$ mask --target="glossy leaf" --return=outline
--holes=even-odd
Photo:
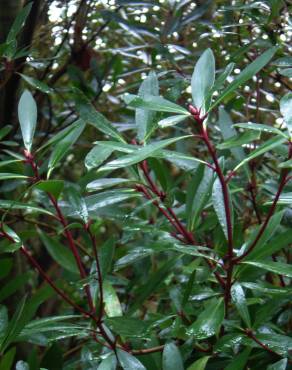
[[[167,343],[164,347],[164,348],[162,356],[163,365],[162,366],[163,370],[184,370],[184,367],[182,358],[179,350],[175,344],[173,343]]]
[[[22,136],[25,148],[30,152],[31,150],[34,135],[36,126],[37,118],[37,108],[36,103],[33,97],[29,91],[25,90],[22,94],[18,106],[18,117],[22,134]]]
[[[268,125],[255,123],[251,122],[246,122],[248,123],[238,123],[233,126],[249,130],[253,130],[262,132],[266,132],[275,134],[287,137],[282,131],[274,127]]]
[[[88,171],[89,170],[99,167],[112,153],[113,151],[114,150],[108,147],[102,147],[99,145],[95,145],[87,155],[85,159],[85,165]]]
[[[146,109],[159,112],[175,113],[182,114],[189,116],[190,114],[186,109],[178,105],[159,96],[152,96],[148,95],[144,98],[142,98],[137,95],[129,94],[124,95],[124,100],[127,105],[136,108]]]
[[[178,137],[170,139],[163,140],[149,144],[143,147],[141,147],[136,151],[132,153],[118,159],[112,161],[108,163],[101,168],[103,170],[110,170],[132,165],[136,164],[144,160],[149,157],[155,157],[156,152],[158,152],[165,147],[170,145],[178,141],[188,138],[190,136],[181,136],[183,137]]]
[[[215,81],[215,59],[213,53],[211,49],[207,49],[201,56],[195,66],[191,81],[192,95],[193,103],[197,109],[202,109],[202,113],[205,113],[208,109],[207,103],[206,99]]]
[[[133,356],[129,353],[119,349],[117,351],[117,356],[121,366],[124,370],[146,370],[146,369],[138,359]]]
[[[244,291],[239,283],[235,283],[234,285],[233,283],[231,290],[231,294],[232,300],[238,311],[241,317],[249,329],[251,326],[251,321],[249,313],[245,296]]]
[[[53,150],[49,159],[48,168],[48,177],[49,177],[52,171],[58,164],[62,159],[68,152],[72,145],[77,141],[79,137],[82,133],[85,127],[85,123],[81,120],[79,120],[79,124],[74,127],[69,133],[56,144]]]
[[[18,14],[13,23],[8,34],[6,41],[8,43],[16,39],[17,36],[23,27],[26,20],[30,12],[32,7],[32,3],[28,3]]]
[[[274,46],[266,51],[245,68],[230,84],[219,96],[219,97],[211,106],[209,110],[212,110],[230,94],[240,86],[250,79],[264,67],[268,64],[273,57],[279,47]]]
[[[158,123],[158,127],[159,125],[162,129],[163,128],[175,125],[180,122],[184,121],[187,118],[186,115],[175,115],[177,116],[173,116],[160,120]]]
[[[64,187],[64,181],[60,180],[42,180],[34,185],[34,188],[41,190],[45,192],[50,193],[57,199],[58,199]]]
[[[226,212],[222,186],[220,181],[218,177],[214,182],[212,192],[212,200],[214,208],[220,224],[225,236],[227,240],[228,238],[228,228]],[[228,202],[230,211],[231,223],[233,220],[233,209],[231,201],[229,195],[229,202]]]
[[[283,116],[289,131],[291,137],[292,135],[292,93],[287,93],[280,101],[280,109],[281,113]]]
[[[292,269],[291,265],[279,262],[265,262],[249,261],[245,261],[241,263],[243,263],[248,265],[255,266],[261,269],[285,276],[292,278]]]
[[[105,134],[121,142],[125,142],[122,136],[106,118],[102,114],[98,112],[95,108],[80,90],[75,89],[76,97],[76,108],[82,120],[90,124]]]
[[[130,180],[122,178],[105,178],[101,179],[95,180],[89,183],[86,187],[87,191],[95,191],[100,190],[106,188],[112,187],[117,185],[126,184],[130,182]]]
[[[267,370],[285,370],[287,366],[288,361],[286,357],[285,359],[281,359],[281,360],[276,362],[272,364],[267,367]]]
[[[155,121],[154,123],[155,116],[155,112],[139,108],[137,108],[136,111],[135,119],[137,127],[137,136],[140,142],[143,142],[148,137],[155,126]],[[139,95],[142,99],[147,98],[147,96],[159,96],[159,89],[158,80],[157,76],[155,72],[150,72],[146,79],[144,79],[139,89]]]
[[[241,167],[253,159],[277,147],[283,143],[285,142],[285,138],[276,136],[276,137],[270,139],[253,151],[249,155],[245,157],[245,159],[240,162],[234,169],[234,171],[236,171]]]
[[[89,222],[89,217],[86,203],[84,199],[81,195],[75,188],[72,187],[68,189],[68,194],[69,202],[73,210],[75,216],[76,216],[82,220],[85,225]]]
[[[123,314],[121,305],[117,294],[114,288],[108,280],[107,280],[103,282],[104,298],[104,308],[106,313],[108,317],[122,316]]]
[[[43,232],[39,232],[40,237],[43,244],[52,258],[65,269],[69,271],[77,274],[78,273],[78,269],[76,263],[72,254],[66,245],[61,244],[57,239],[54,239],[48,236],[44,233]]]
[[[49,94],[53,92],[53,88],[52,90],[48,85],[43,82],[36,79],[32,77],[19,73],[19,74],[22,78],[24,80],[30,85],[38,90],[39,90],[44,93]]]
[[[116,370],[117,361],[114,355],[111,355],[106,358],[107,359],[102,360],[102,361],[98,367],[97,370]]]
[[[223,321],[224,317],[224,304],[223,299],[216,299],[216,298],[211,301],[210,300],[205,308],[200,314],[197,319],[187,330],[188,334],[195,338],[195,339],[200,340],[205,339],[217,334]]]
[[[246,348],[246,349],[241,352],[242,353],[237,354],[230,364],[227,366],[225,370],[241,370],[245,369],[246,364],[248,360],[251,350],[251,348]]]
[[[196,361],[190,366],[186,369],[189,370],[205,370],[207,363],[210,357],[211,356],[205,356]]]

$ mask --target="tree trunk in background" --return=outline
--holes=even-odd
[[[4,86],[2,86],[0,93],[0,128],[7,124],[13,124],[15,121],[16,115],[15,115],[17,103],[17,93],[20,79],[19,75],[12,72]],[[29,1],[17,0],[0,0],[0,38],[1,42],[4,42],[11,26],[19,10]],[[37,22],[41,4],[43,0],[34,0],[32,8],[25,25],[19,36],[18,44],[18,48],[29,47],[31,43]],[[26,56],[18,59],[14,61],[13,71],[22,72]]]

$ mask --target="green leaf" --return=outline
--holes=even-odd
[[[142,363],[137,359],[129,353],[119,349],[117,351],[117,356],[121,366],[124,370],[146,370],[146,369]]]
[[[288,361],[286,357],[285,359],[280,359],[282,360],[278,361],[277,362],[272,364],[267,367],[267,370],[285,370],[287,366]]]
[[[236,171],[251,160],[275,148],[285,142],[286,138],[276,136],[270,139],[260,146],[255,150],[252,152],[243,160],[235,167],[233,171]]]
[[[188,229],[192,231],[198,223],[202,211],[204,207],[208,201],[211,195],[212,186],[214,177],[213,175],[213,171],[209,168],[200,164],[194,174],[189,184],[187,192],[186,207],[187,221]]]
[[[278,262],[267,262],[247,261],[243,261],[245,262],[241,262],[241,263],[249,265],[258,267],[258,268],[266,270],[277,274],[286,276],[292,278],[292,266],[284,263]]]
[[[279,69],[278,71],[280,75],[290,78],[292,78],[292,68],[286,68],[284,69]]]
[[[162,358],[163,365],[162,366],[163,370],[184,370],[184,367],[182,358],[179,350],[175,344],[173,343],[167,343],[164,347]]]
[[[70,250],[64,245],[60,243],[57,239],[49,237],[46,234],[39,230],[39,232],[40,238],[45,247],[52,258],[61,266],[65,269],[69,271],[77,274],[78,273],[78,269],[74,258]]]
[[[99,251],[99,254],[100,266],[103,278],[105,278],[107,274],[111,271],[113,256],[114,258],[115,246],[115,239],[111,238],[110,238],[104,243],[103,243]]]
[[[3,353],[8,346],[13,342],[24,326],[25,324],[25,305],[27,298],[25,295],[21,300],[17,307],[15,312],[9,324],[6,329],[4,336],[0,343],[0,352]]]
[[[231,295],[232,301],[236,307],[241,317],[249,329],[251,326],[251,321],[245,297],[244,291],[239,283],[236,283],[232,285],[231,291]]]
[[[224,83],[228,77],[229,77],[233,70],[235,66],[235,63],[229,63],[226,67],[224,71],[222,72],[216,80],[214,84],[211,92],[217,91],[221,89]]]
[[[217,148],[221,150],[227,149],[236,148],[251,142],[260,138],[260,133],[251,131],[248,131],[244,133],[225,141],[224,143],[218,145]]]
[[[210,357],[211,356],[205,356],[201,358],[193,363],[193,364],[189,366],[187,370],[205,370],[207,363]]]
[[[121,317],[114,317],[105,319],[106,324],[110,327],[111,331],[112,330],[119,335],[131,338],[144,338],[147,333],[148,324],[144,321],[137,318],[127,317],[123,316]]]
[[[2,356],[1,357],[0,366],[0,370],[12,370],[12,367],[14,360],[16,352],[16,348],[14,347],[13,347]]]
[[[26,149],[30,152],[31,150],[33,138],[35,131],[37,119],[37,108],[36,103],[33,97],[29,91],[25,90],[22,94],[18,106],[18,116],[20,124],[24,145]]]
[[[154,111],[183,114],[189,117],[190,113],[186,109],[178,105],[159,96],[152,96],[148,95],[144,98],[139,97],[141,96],[130,94],[125,94],[123,98],[126,104],[132,107],[137,108],[146,109]]]
[[[251,352],[251,348],[247,348],[237,355],[235,357],[231,363],[224,369],[227,370],[241,370],[245,369],[246,364],[249,358],[250,352]]]
[[[158,122],[158,127],[159,125],[162,129],[163,128],[175,125],[180,122],[185,120],[187,118],[186,115],[178,115],[174,116],[168,117],[164,119],[163,119]]]
[[[280,135],[286,138],[288,137],[280,130],[274,127],[268,125],[255,123],[251,122],[246,122],[248,123],[240,123],[233,125],[236,127],[237,127],[249,130],[254,130],[262,132],[266,132],[275,134]]]
[[[100,113],[99,113],[86,97],[79,89],[75,89],[76,97],[76,108],[82,120],[89,123],[100,131],[109,136],[121,142],[126,142],[121,135],[107,119]]]
[[[35,184],[34,187],[35,188],[43,191],[47,193],[51,193],[57,200],[63,190],[64,186],[64,181],[60,180],[41,180],[41,181]]]
[[[128,166],[136,164],[144,160],[149,157],[155,157],[156,152],[158,152],[165,147],[183,139],[190,137],[190,134],[185,136],[177,137],[163,140],[152,143],[147,145],[143,147],[139,147],[136,151],[132,153],[112,161],[100,168],[103,170],[111,170]]]
[[[19,12],[12,25],[9,32],[7,37],[6,42],[9,43],[14,40],[15,40],[18,34],[21,30],[31,10],[32,6],[32,2],[30,2]]]
[[[103,283],[104,303],[104,308],[106,313],[108,317],[112,317],[121,316],[123,315],[121,304],[115,290],[111,284],[107,279]]]
[[[212,192],[212,198],[213,206],[214,208],[220,224],[225,236],[227,240],[228,238],[228,229],[226,213],[224,199],[222,187],[221,183],[218,176],[214,182]],[[233,217],[233,209],[229,194],[228,193],[229,199],[229,207],[230,211],[231,221],[232,223]]]
[[[105,207],[127,200],[131,198],[140,198],[142,194],[138,194],[134,189],[123,189],[119,190],[114,190],[102,192],[97,194],[88,196],[84,198],[86,202],[87,208],[89,212],[95,212],[99,209]],[[74,215],[74,212],[69,215]]]
[[[16,179],[26,179],[29,177],[24,175],[12,173],[0,173],[0,182],[1,180]]]
[[[153,129],[155,124],[154,120],[155,118],[155,112],[138,108],[136,110],[135,120],[138,130],[137,136],[140,142],[144,142],[146,138],[148,138]],[[151,71],[145,80],[144,79],[139,89],[138,95],[143,99],[149,96],[159,96],[159,88],[157,75]]]
[[[67,154],[72,145],[74,145],[77,140],[82,133],[85,127],[85,125],[84,121],[80,120],[79,119],[79,124],[74,127],[69,133],[56,144],[53,150],[49,159],[48,168],[48,177],[49,177],[52,171],[66,154]]]
[[[171,259],[168,261],[161,267],[158,270],[151,274],[147,282],[138,287],[136,291],[137,294],[133,303],[128,312],[129,314],[134,313],[137,309],[141,308],[141,307],[145,300],[159,288],[166,278],[173,270],[174,262],[179,260],[180,257],[175,257],[175,259]]]
[[[52,216],[54,216],[55,215],[51,212],[43,208],[39,207],[36,205],[29,203],[25,203],[7,200],[0,200],[0,207],[5,209],[14,210],[14,209],[25,210],[29,213],[35,213],[33,212],[46,214]]]
[[[99,145],[95,145],[87,155],[85,159],[85,165],[88,171],[89,170],[98,167],[111,155],[114,150],[115,149],[113,149],[109,147],[102,147]]]
[[[214,84],[215,78],[215,59],[213,53],[211,49],[207,49],[201,56],[195,66],[191,81],[192,95],[194,105],[197,109],[201,108],[203,114],[208,110],[207,101],[207,97],[210,91]]]
[[[0,305],[0,343],[2,338],[8,325],[9,320],[8,319],[8,311],[6,306],[2,305]]]
[[[98,370],[116,370],[117,361],[114,355],[111,355],[109,356],[101,362],[97,369]]]
[[[231,93],[259,72],[264,66],[268,64],[278,49],[278,47],[274,46],[266,51],[245,68],[233,81],[219,96],[217,100],[213,103],[209,109],[210,111],[216,107],[223,100]]]
[[[290,136],[292,136],[292,93],[290,92],[289,91],[280,101],[280,110],[282,115],[283,115],[286,125],[287,125]]]
[[[12,130],[13,126],[11,125],[6,125],[0,129],[0,140],[1,140]]]
[[[27,282],[28,279],[32,277],[30,272],[26,272],[11,279],[5,284],[3,286],[0,290],[0,302],[4,301],[6,299],[22,288]]]
[[[189,327],[187,331],[189,335],[193,336],[195,339],[200,340],[208,338],[218,333],[219,330],[224,318],[224,303],[222,298],[218,299],[215,298],[208,302],[208,304],[198,317],[194,324]]]
[[[19,74],[28,84],[37,89],[43,92],[44,93],[49,94],[53,92],[53,88],[52,90],[48,85],[43,82],[36,79],[32,77],[27,76],[23,74],[19,73]]]
[[[101,179],[95,180],[86,185],[86,190],[90,192],[91,191],[95,191],[100,190],[106,188],[112,187],[118,185],[128,183],[130,182],[130,180],[122,178],[105,178]]]
[[[76,216],[81,219],[84,223],[85,225],[89,222],[89,217],[86,203],[84,199],[81,195],[75,188],[71,187],[67,190],[69,201],[74,213],[74,216]]]

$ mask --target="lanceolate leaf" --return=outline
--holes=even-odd
[[[292,92],[288,93],[280,100],[280,109],[281,113],[283,116],[289,131],[291,137],[292,135]]]
[[[121,366],[123,369],[124,370],[146,370],[146,369],[138,359],[133,356],[129,353],[119,349],[117,351],[117,356]]]
[[[220,182],[219,178],[217,178],[214,182],[213,186],[212,195],[212,199],[214,208],[218,218],[220,224],[223,230],[226,239],[228,239],[228,228],[226,212],[226,206],[224,200],[223,192],[221,183]],[[230,194],[229,196],[228,203],[230,211],[230,217],[231,217],[230,221],[233,222],[233,209],[230,197]]]
[[[209,110],[211,110],[219,104],[223,100],[232,92],[238,88],[239,86],[243,84],[250,79],[257,73],[266,65],[267,65],[277,51],[278,47],[275,46],[267,50],[244,69],[233,81],[219,96],[219,97],[211,106]]]
[[[18,34],[21,30],[31,10],[32,6],[32,2],[30,2],[19,12],[11,27],[7,37],[6,42],[8,43],[16,39],[16,38]]]
[[[255,266],[261,269],[269,271],[274,273],[292,278],[292,267],[291,265],[279,262],[265,262],[249,261],[245,261],[241,263],[243,263],[248,265]]]
[[[137,127],[138,134],[137,134],[139,141],[144,141],[148,137],[152,130],[155,124],[154,120],[155,118],[155,112],[145,109],[137,108],[136,110],[136,114],[135,118]],[[139,89],[139,96],[142,98],[147,98],[147,96],[159,96],[159,90],[158,79],[156,73],[150,72],[146,79],[142,83]]]
[[[99,145],[95,145],[87,155],[85,159],[85,165],[88,171],[89,170],[98,167],[112,154],[113,150],[109,147],[102,147]]]
[[[286,357],[285,359],[281,359],[281,360],[276,362],[272,364],[267,367],[267,370],[286,370],[287,365],[288,361]]]
[[[196,361],[190,366],[186,369],[189,370],[205,370],[207,363],[210,357],[211,356],[205,356]]]
[[[243,159],[234,169],[234,171],[236,171],[245,164],[249,162],[251,160],[271,150],[284,143],[286,139],[282,137],[277,136],[270,139],[260,146],[250,154]]]
[[[85,125],[84,121],[80,120],[79,119],[79,124],[74,127],[74,129],[69,132],[63,139],[56,144],[50,157],[48,165],[48,177],[49,177],[52,171],[66,154],[67,154],[71,146],[76,142],[83,131],[85,127]]]
[[[126,104],[132,107],[146,109],[161,112],[174,113],[183,114],[189,117],[190,113],[186,109],[178,105],[159,96],[152,96],[148,95],[144,98],[140,97],[137,95],[129,94],[124,95],[124,100]]]
[[[76,95],[76,108],[80,116],[85,122],[90,124],[105,134],[121,142],[125,142],[122,136],[106,118],[102,114],[98,112],[90,102],[83,94],[80,90],[75,89]]]
[[[155,157],[156,152],[158,152],[165,147],[174,143],[180,140],[188,138],[190,136],[181,136],[183,137],[178,137],[170,139],[163,140],[147,145],[143,147],[139,147],[139,149],[132,153],[118,159],[111,161],[101,168],[103,170],[107,170],[121,168],[128,166],[133,165],[140,162],[149,157],[153,156]]]
[[[232,285],[231,294],[232,300],[238,311],[243,320],[249,329],[251,326],[251,321],[245,297],[244,291],[243,289],[239,283],[236,283]]]
[[[28,84],[37,89],[43,92],[44,93],[48,94],[53,92],[53,89],[52,89],[47,85],[43,82],[36,79],[32,77],[27,76],[23,74],[19,73],[19,74]]]
[[[206,105],[206,99],[214,83],[215,79],[215,59],[213,53],[211,49],[207,49],[201,56],[195,66],[194,72],[193,72],[191,84],[192,92],[193,103],[197,109],[201,108],[203,114],[209,108]]]
[[[71,187],[68,191],[68,196],[70,204],[74,210],[74,214],[80,218],[84,223],[85,224],[87,224],[89,219],[87,207],[86,203],[84,199],[81,195],[75,188]]]
[[[173,343],[169,343],[164,346],[164,348],[162,357],[163,359],[163,370],[184,370],[183,361],[179,350],[175,344]]]
[[[36,126],[37,118],[37,107],[34,98],[28,90],[25,90],[22,95],[19,102],[18,109],[18,116],[20,124],[24,145],[26,149],[30,152],[31,150],[33,138]]]
[[[72,272],[77,274],[78,273],[78,269],[76,263],[72,254],[68,248],[67,245],[61,244],[57,239],[49,237],[44,233],[42,231],[38,231],[42,242],[45,247],[52,258],[65,269]]]
[[[205,339],[217,334],[224,318],[224,303],[222,298],[218,299],[214,298],[211,302],[210,300],[205,308],[198,317],[196,321],[188,329],[188,334],[199,340]]]
[[[246,122],[248,123],[238,123],[233,126],[249,130],[254,130],[258,131],[271,133],[275,134],[280,135],[287,138],[287,135],[280,130],[274,127],[268,125],[255,123],[251,122]]]
[[[180,122],[184,121],[187,118],[186,115],[175,115],[177,116],[173,116],[160,120],[158,123],[158,125],[162,128],[175,125]]]

